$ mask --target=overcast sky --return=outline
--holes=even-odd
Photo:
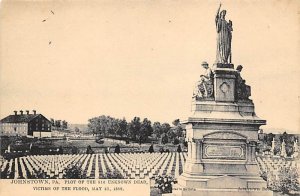
[[[2,1],[1,11],[0,36],[1,49],[0,54],[0,117],[2,118],[18,110],[35,109],[49,118],[64,119],[71,123],[86,123],[89,118],[103,114],[130,120],[135,116],[147,117],[152,121],[171,122],[176,118],[189,116],[193,87],[202,71],[200,64],[205,60],[211,64],[215,61],[216,37],[214,18],[220,1],[135,1],[109,1],[39,1],[31,2]],[[223,8],[227,10],[226,18],[233,21],[233,29],[232,57],[234,65],[243,64],[242,76],[252,88],[252,96],[258,116],[267,120],[267,128],[285,128],[294,132],[300,131],[300,56],[299,58],[300,46],[299,36],[300,32],[299,3],[295,1],[222,1]]]

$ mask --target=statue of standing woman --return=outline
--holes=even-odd
[[[215,20],[216,24],[217,36],[217,50],[216,63],[221,63],[226,64],[231,63],[231,47],[232,33],[231,33],[233,29],[232,26],[232,22],[230,19],[228,23],[225,19],[226,11],[227,10],[222,10],[220,13],[221,3],[218,9]]]

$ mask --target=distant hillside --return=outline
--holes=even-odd
[[[88,131],[88,127],[87,124],[69,124],[68,126],[71,131],[74,131],[76,126],[77,128],[78,126],[79,130],[83,133],[86,133]]]

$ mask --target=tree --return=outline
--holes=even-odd
[[[179,126],[180,124],[180,120],[178,119],[176,119],[171,123],[175,126]]]
[[[151,125],[151,121],[150,121],[146,118],[144,118],[144,119],[140,127],[140,128],[137,133],[138,139],[140,144],[146,141],[147,141],[149,135],[150,136],[153,132],[153,130]]]
[[[184,130],[181,125],[177,125],[179,126],[174,127],[173,131],[174,129],[174,133],[177,138],[182,137],[183,137],[184,133],[183,135]]]
[[[55,120],[55,127],[59,128],[57,129],[61,128],[61,120]]]
[[[108,116],[106,118],[106,127],[108,135],[113,136],[111,135],[116,135],[116,132],[118,124],[116,119],[112,117]]]
[[[55,120],[52,118],[50,118],[51,124],[53,126],[55,126]]]
[[[124,118],[118,122],[120,124],[118,125],[119,129],[117,130],[117,134],[121,137],[123,137],[127,132],[127,128],[128,124],[125,118]]]
[[[275,136],[273,133],[269,133],[265,135],[264,139],[264,143],[265,143],[269,146],[273,145],[272,144],[272,141]]]
[[[171,127],[170,128],[170,124],[166,123],[163,123],[161,127],[162,127],[162,132],[166,134],[168,133]]]
[[[174,140],[176,137],[175,130],[176,132],[176,127],[172,127],[172,129],[171,127],[167,133],[167,135],[170,140]]]
[[[79,134],[80,133],[80,129],[77,127],[75,127],[74,130],[76,134]]]
[[[173,142],[174,144],[178,144],[179,142],[180,137],[183,137],[183,133],[184,129],[183,129],[179,119],[176,119],[171,123],[175,126],[171,128],[168,132],[168,136],[170,140],[174,140]]]
[[[168,137],[165,133],[164,136],[163,136],[161,141],[163,145],[164,144],[168,143]]]
[[[162,126],[161,126],[160,122],[154,122],[152,127],[153,129],[154,134],[156,135],[156,139],[160,138],[163,132]]]
[[[284,140],[286,144],[286,150],[287,156],[291,156],[293,153],[293,145],[296,138],[295,137],[293,134],[289,134],[285,131],[280,137],[280,142],[284,142],[282,141]]]
[[[140,118],[138,117],[134,117],[134,118],[131,122],[129,126],[129,134],[130,138],[134,140],[135,141],[137,141],[137,133],[139,132],[141,125]]]
[[[102,116],[91,118],[93,119],[89,119],[88,128],[91,131],[95,134],[98,135],[105,137],[107,135],[113,131],[111,131],[112,127],[112,121],[111,117],[103,115],[100,115]]]
[[[62,125],[62,129],[67,129],[68,127],[68,122],[64,120],[63,119],[62,123],[61,127]]]
[[[99,133],[97,131],[96,118],[91,118],[93,119],[88,119],[88,131],[92,132],[92,133],[97,135]]]

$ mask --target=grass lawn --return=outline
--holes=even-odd
[[[92,150],[96,153],[103,153],[108,146],[110,152],[114,152],[115,147],[118,143],[121,148],[121,152],[147,152],[151,144],[150,143],[144,144],[139,145],[138,143],[134,143],[124,144],[117,141],[119,140],[104,140],[104,143],[100,144],[93,139],[78,139],[74,138],[69,140],[57,139],[46,139],[38,140],[37,138],[15,137],[0,137],[1,149],[1,154],[3,154],[5,150],[7,150],[9,144],[11,147],[11,152],[17,151],[22,152],[30,151],[30,146],[34,146],[41,150],[45,155],[51,148],[52,152],[57,149],[61,147],[64,153],[71,153],[73,147],[76,147],[78,149],[78,153],[86,153],[87,146],[91,146]],[[159,153],[159,149],[163,146],[164,150],[175,151],[177,150],[178,145],[168,144],[163,145],[159,144],[154,144],[154,151]],[[181,146],[182,150],[186,150],[185,149],[182,143]]]

